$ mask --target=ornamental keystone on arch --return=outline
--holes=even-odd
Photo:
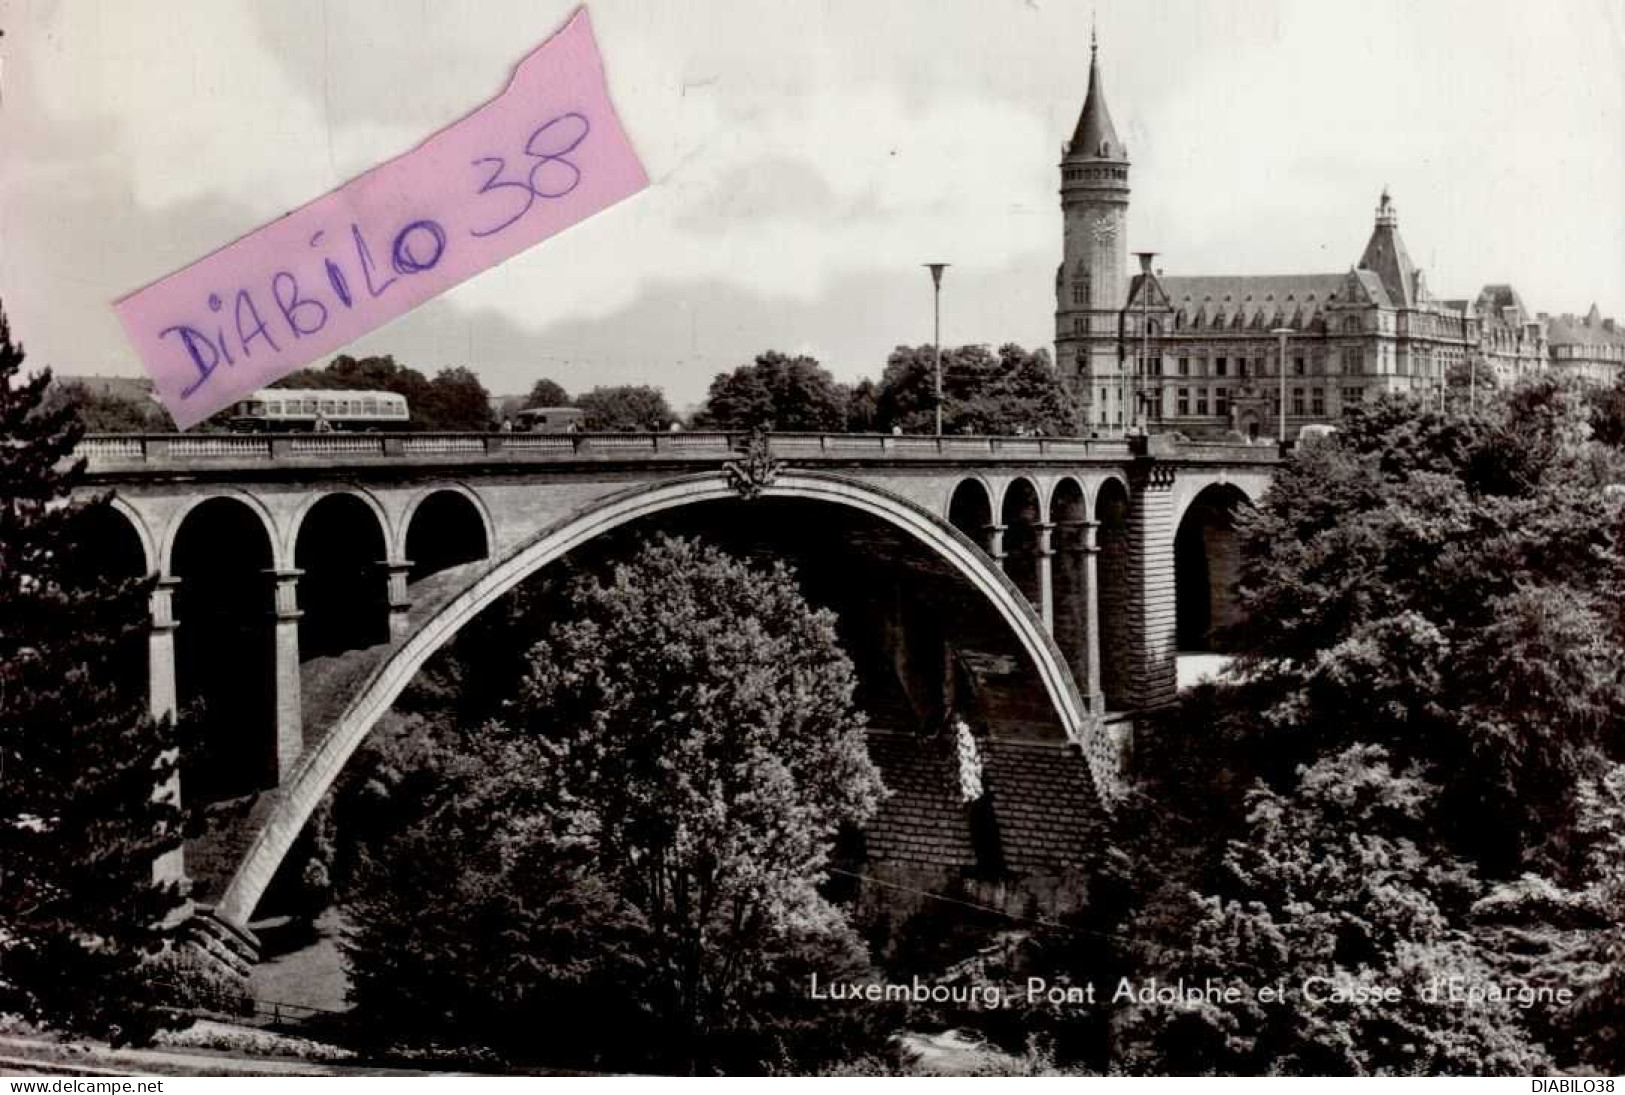
[[[785,465],[783,461],[772,457],[768,431],[761,427],[756,427],[748,435],[742,453],[742,459],[727,462],[724,466],[730,487],[746,500],[756,499],[767,488],[771,486]]]

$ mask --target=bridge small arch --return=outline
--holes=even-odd
[[[376,561],[382,562],[396,543],[396,531],[384,506],[372,492],[362,487],[347,485],[330,490],[312,492],[303,499],[289,520],[284,536],[282,548],[283,557],[292,560],[297,559],[297,545],[306,520],[312,509],[325,500],[338,495],[353,497],[371,510],[384,539],[384,544]]]
[[[984,480],[977,476],[960,481],[954,488],[947,505],[947,520],[986,552],[989,550],[989,538],[994,521],[993,508],[993,491]]]
[[[200,499],[176,521],[166,548],[166,573],[177,579],[174,597],[177,696],[183,709],[200,702],[200,747],[182,756],[182,783],[188,796],[207,802],[244,795],[275,784],[276,760],[273,714],[275,698],[268,668],[272,655],[272,577],[277,551],[264,510],[233,492]]]
[[[1098,549],[1097,568],[1099,619],[1097,623],[1101,665],[1101,688],[1107,710],[1123,710],[1132,706],[1130,691],[1132,671],[1129,607],[1131,602],[1130,543],[1130,500],[1126,483],[1114,476],[1104,480],[1097,489],[1093,509]]]
[[[281,549],[282,538],[278,533],[278,523],[270,510],[259,497],[249,491],[231,487],[203,491],[191,497],[185,506],[173,515],[166,529],[160,552],[160,572],[166,576],[173,575],[173,561],[176,542],[184,524],[200,507],[217,500],[229,500],[248,508],[259,521],[271,550],[271,558],[265,567],[281,569],[285,566],[287,557]]]
[[[1003,550],[1006,572],[1032,605],[1041,606],[1042,594],[1039,572],[1039,527],[1045,520],[1044,498],[1033,481],[1025,477],[1016,477],[1006,484],[1001,503],[1000,522],[1004,527]]]
[[[297,516],[290,556],[300,571],[298,601],[302,614],[299,623],[301,661],[387,642],[389,633],[386,580],[380,566],[385,562],[389,541],[380,506],[360,492],[335,491],[313,499]]]
[[[1223,653],[1228,650],[1225,633],[1243,620],[1235,586],[1240,572],[1240,540],[1236,528],[1236,514],[1252,503],[1245,491],[1233,483],[1221,482],[1206,485],[1191,498],[1180,515],[1174,542],[1176,606],[1176,632],[1178,649],[1185,653]]]
[[[1053,602],[1053,634],[1081,686],[1087,688],[1090,677],[1089,652],[1089,630],[1093,625],[1086,574],[1088,546],[1092,538],[1088,527],[1089,511],[1085,487],[1073,476],[1063,476],[1052,486],[1048,508],[1053,523],[1052,544],[1054,555],[1052,574]]]
[[[326,735],[307,749],[287,780],[272,816],[263,824],[217,906],[216,914],[227,923],[245,926],[274,874],[319,801],[380,716],[407,685],[420,667],[474,616],[529,575],[571,551],[634,520],[690,504],[738,498],[722,474],[708,473],[638,487],[596,502],[511,549],[494,566],[473,580],[375,669]],[[876,517],[920,541],[990,601],[1032,663],[1067,737],[1083,744],[1099,790],[1110,785],[1109,748],[1098,725],[1089,721],[1060,652],[1019,594],[988,560],[952,532],[940,517],[891,493],[833,475],[799,471],[783,473],[763,492],[765,496],[809,499],[850,507]]]
[[[460,483],[444,483],[431,486],[415,495],[403,513],[398,534],[395,558],[413,563],[410,580],[414,582],[455,565],[489,557],[496,549],[495,529],[488,510],[476,493]]]
[[[116,579],[144,578],[153,573],[157,560],[157,550],[146,523],[138,512],[120,497],[113,496],[104,503],[92,503],[79,514],[82,527],[76,538],[73,564],[95,570],[84,574],[85,578],[104,576]]]

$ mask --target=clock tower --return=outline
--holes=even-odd
[[[1097,45],[1092,32],[1090,73],[1085,103],[1072,138],[1064,148],[1060,167],[1064,246],[1062,262],[1056,277],[1056,366],[1082,405],[1086,430],[1116,433],[1129,423],[1129,393],[1119,351],[1118,322],[1127,299],[1126,219],[1129,197],[1127,153],[1112,124],[1101,84]]]

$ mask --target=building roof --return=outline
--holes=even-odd
[[[1611,318],[1603,318],[1594,303],[1586,316],[1578,317],[1572,314],[1550,317],[1547,324],[1548,341],[1551,346],[1568,345],[1600,346],[1605,345],[1625,346],[1625,330]]]
[[[1380,279],[1391,306],[1397,308],[1415,308],[1418,303],[1418,284],[1416,271],[1397,229],[1397,213],[1385,188],[1381,196],[1372,233],[1357,268],[1374,272]]]
[[[1530,313],[1515,288],[1508,284],[1487,284],[1481,291],[1476,301],[1477,307],[1481,310],[1492,310],[1496,316],[1504,316],[1503,309],[1510,307],[1516,310],[1516,322],[1522,322]]]
[[[1346,274],[1291,274],[1287,275],[1180,276],[1155,278],[1151,307],[1165,306],[1183,314],[1182,326],[1195,328],[1268,329],[1281,325],[1305,330],[1320,320],[1320,310],[1329,303],[1339,303],[1346,298]],[[1137,308],[1142,277],[1134,277],[1128,306]]]
[[[1090,72],[1086,99],[1071,141],[1068,147],[1068,155],[1113,160],[1127,160],[1126,149],[1118,138],[1107,107],[1100,78],[1096,44],[1092,32]]]

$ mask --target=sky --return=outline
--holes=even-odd
[[[942,298],[942,341],[1050,346],[1061,226],[1057,164],[1087,88],[1091,17],[1097,22],[1107,100],[1132,162],[1128,249],[1159,251],[1158,267],[1172,274],[1343,272],[1360,257],[1382,187],[1391,188],[1403,237],[1438,297],[1473,296],[1485,282],[1512,282],[1534,311],[1625,313],[1625,0],[1370,0],[1357,4],[1294,0],[591,0],[590,9],[616,107],[653,180],[649,189],[362,338],[348,353],[387,353],[423,371],[470,366],[495,394],[519,393],[545,375],[575,393],[600,384],[657,383],[679,408],[700,401],[712,377],[770,349],[814,355],[844,381],[879,373],[892,347],[932,340],[929,261],[949,262]],[[0,0],[0,299],[33,364],[68,373],[141,374],[110,304],[405,150],[502,91],[515,64],[568,19],[574,0]]]

